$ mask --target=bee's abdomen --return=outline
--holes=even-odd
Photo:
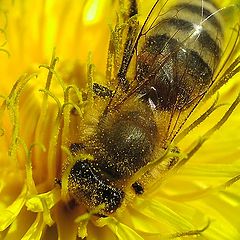
[[[221,18],[220,14],[216,14],[217,10],[210,2],[204,2],[196,0],[191,3],[182,2],[170,9],[149,32],[148,36],[144,45],[138,56],[137,63],[137,78],[139,82],[143,82],[141,90],[141,94],[143,94],[143,100],[150,101],[156,106],[167,110],[173,107],[178,109],[187,108],[192,101],[207,90],[211,82],[212,77],[221,56],[221,43],[223,39],[223,33],[221,25]]]
[[[172,8],[167,15],[167,17],[160,22],[159,31],[160,34],[168,33],[169,37],[173,38],[183,43],[186,48],[191,49],[197,52],[202,58],[208,64],[213,70],[219,60],[221,53],[221,43],[223,36],[221,24],[221,19],[220,14],[216,14],[217,9],[211,3],[203,1],[203,6],[202,1],[196,0],[191,3],[181,3]]]

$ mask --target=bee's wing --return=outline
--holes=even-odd
[[[240,72],[240,57],[239,53],[240,45],[240,8],[236,5],[232,5],[220,8],[214,12],[210,15],[203,18],[202,22],[207,21],[214,15],[221,16],[222,26],[222,33],[217,34],[215,41],[220,41],[220,34],[222,34],[222,38],[224,37],[224,41],[222,40],[222,44],[219,55],[215,57],[219,59],[216,63],[213,57],[212,60],[213,64],[212,67],[212,75],[211,80],[205,90],[201,92],[194,96],[188,104],[184,107],[179,109],[173,108],[168,112],[164,112],[164,119],[168,122],[168,126],[166,130],[166,138],[168,143],[173,141],[182,128],[186,121],[199,104],[200,102],[204,102],[210,97],[214,94],[235,75]],[[203,51],[200,55],[201,59],[207,53]],[[176,54],[178,51],[176,49]]]
[[[144,43],[149,31],[157,27],[158,23],[157,23],[159,18],[166,13],[168,6],[172,1],[168,0],[157,0],[151,8],[142,25],[140,29],[133,29],[132,26],[129,27],[127,37],[123,51],[122,62],[119,68],[118,75],[117,73],[116,80],[117,84],[110,100],[105,110],[105,114],[106,113],[113,109],[117,109],[119,107],[132,96],[136,93],[139,88],[139,84],[136,81],[136,68],[135,70],[138,52]],[[136,23],[133,27],[137,28]],[[129,71],[131,65],[131,74]]]
[[[189,100],[181,99],[177,97],[173,103],[166,102],[164,107],[158,108],[151,97],[147,99],[149,104],[155,112],[162,129],[163,137],[167,142],[171,142],[182,127],[186,120],[191,114],[202,99],[215,83],[219,81],[221,75],[224,75],[223,68],[215,69],[222,55],[217,49],[221,31],[217,29],[214,34],[210,34],[213,38],[212,42],[209,42],[210,38],[202,33],[205,32],[197,27],[204,27],[203,23],[216,24],[213,19],[220,14],[217,10],[209,15],[208,11],[205,10],[201,0],[193,2],[198,2],[200,6],[198,9],[199,15],[196,24],[190,19],[184,19],[184,14],[188,6],[180,3],[177,8],[170,8],[173,1],[165,0],[166,1],[158,0],[152,8],[137,35],[129,41],[123,55],[123,61],[118,74],[118,84],[115,91],[106,108],[105,113],[107,113],[111,110],[117,110],[129,99],[137,96],[141,99],[141,91],[147,84],[151,86],[151,81],[160,71],[166,71],[166,86],[161,86],[159,91],[152,87],[151,91],[156,98],[161,94],[163,98],[168,100],[168,95],[172,90],[178,93],[186,88],[184,84],[185,78],[190,76],[192,70],[196,80],[200,75],[202,80],[195,83],[193,82],[189,85],[191,89],[189,91],[191,95]],[[197,71],[198,63],[194,55],[199,59],[207,60],[210,66],[208,82],[204,88],[200,88],[206,76],[201,75],[201,67]],[[164,46],[151,45],[150,37],[158,35],[164,37],[164,31],[168,35],[166,41],[160,41],[164,42]],[[223,65],[226,66],[228,61],[230,61],[232,53],[236,45],[231,43],[227,45],[224,54],[228,55]],[[180,52],[189,49],[195,51],[194,47],[198,48],[195,55],[189,53],[182,64],[179,58]],[[172,84],[176,75],[180,80],[180,86],[177,90],[173,90],[176,84]],[[173,20],[170,24],[174,24],[175,30],[171,31],[165,27],[171,25],[166,21]],[[240,33],[236,33],[231,42],[238,41]],[[190,24],[192,29],[185,33],[184,31],[189,28]],[[158,51],[157,57],[151,52]],[[171,41],[175,41],[180,44],[171,44]],[[142,61],[143,65],[142,70],[139,64]],[[167,54],[163,50],[168,49]],[[210,49],[205,49],[214,47],[214,50]],[[128,86],[125,89],[122,85]],[[141,76],[143,80],[138,80]],[[192,7],[191,11],[195,11]],[[181,49],[183,45],[185,49]],[[182,100],[184,102],[181,107]]]

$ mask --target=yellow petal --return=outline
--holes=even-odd
[[[105,225],[112,230],[112,231],[118,238],[120,240],[131,239],[142,240],[144,239],[131,228],[124,224],[120,222],[116,219],[111,217],[106,217],[108,218],[103,218],[99,219],[98,223],[100,226],[104,226]]]
[[[1,210],[0,221],[0,231],[2,231],[6,229],[16,218],[24,205],[26,201],[27,188],[24,184],[24,186],[21,193],[15,201],[9,206],[5,209]]]
[[[22,240],[40,240],[42,236],[45,226],[45,225],[42,214],[40,212],[37,216],[36,220],[34,222],[26,233],[22,238]]]

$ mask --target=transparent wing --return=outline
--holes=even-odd
[[[231,36],[226,38],[225,20],[223,14],[228,8],[218,8],[209,1],[203,1],[199,0],[191,1],[163,1],[157,0],[151,9],[138,33],[126,41],[126,46],[123,52],[123,60],[117,77],[118,83],[113,95],[108,104],[105,110],[105,114],[113,110],[117,110],[130,101],[139,101],[144,102],[151,107],[161,132],[163,144],[167,144],[172,141],[183,125],[205,95],[211,95],[219,89],[230,77],[233,73],[237,72],[236,67],[240,61],[234,64],[233,55],[239,44],[239,31],[238,24],[239,16],[228,27]]]

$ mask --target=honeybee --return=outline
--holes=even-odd
[[[217,89],[220,76],[224,73],[224,82],[234,74],[233,65],[227,66],[231,55],[221,64],[221,60],[227,47],[232,53],[237,44],[239,34],[237,29],[232,29],[233,37],[225,44],[224,18],[222,14],[222,10],[218,8],[210,1],[193,0],[189,1],[182,0],[173,5],[170,0],[165,2],[157,0],[139,31],[136,22],[128,27],[126,31],[127,39],[124,45],[122,62],[115,77],[117,82],[114,91],[94,82],[93,87],[94,93],[101,98],[106,98],[108,102],[100,117],[94,133],[85,142],[71,143],[70,150],[72,155],[76,156],[75,160],[69,164],[63,175],[66,176],[65,190],[68,194],[69,198],[80,204],[84,204],[89,210],[95,209],[102,205],[98,214],[107,215],[114,213],[122,204],[126,196],[126,188],[130,185],[134,194],[138,195],[144,193],[144,182],[133,177],[137,173],[164,154],[179,132],[186,121],[204,97],[210,92],[214,93]],[[168,171],[177,164],[178,158],[169,158],[162,166],[163,171]],[[137,12],[137,6],[136,1],[131,1],[129,19],[132,19]],[[146,172],[142,174],[146,176],[151,173]]]

